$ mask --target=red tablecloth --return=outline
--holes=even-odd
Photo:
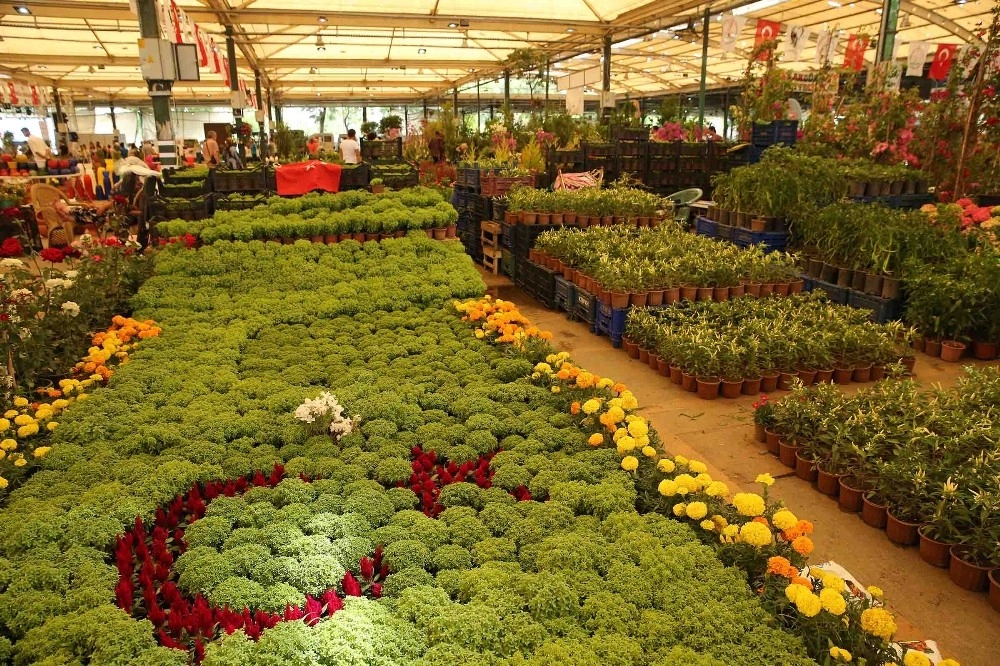
[[[281,195],[301,195],[314,190],[321,190],[335,193],[339,191],[342,169],[341,165],[315,161],[310,161],[279,166],[275,168],[277,192]]]

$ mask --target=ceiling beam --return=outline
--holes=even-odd
[[[634,49],[626,49],[612,48],[612,55],[619,55],[629,57],[641,57],[652,58],[669,63],[689,72],[697,74],[700,80],[701,72],[701,68],[664,53],[659,53],[652,51],[646,51]],[[707,78],[718,83],[722,83],[722,79],[709,72]]]
[[[217,22],[224,26],[231,26],[235,44],[249,64],[252,71],[260,73],[261,80],[266,87],[270,87],[270,81],[266,73],[261,66],[260,61],[248,36],[243,28],[231,15],[232,8],[227,0],[198,0],[216,12]]]
[[[264,61],[262,66],[270,70],[281,69],[294,69],[314,67],[327,69],[350,68],[382,68],[405,67],[467,70],[470,66],[478,69],[498,66],[497,61],[489,60],[470,61],[466,60],[437,60],[416,58],[400,59],[342,59],[320,58],[278,58]],[[53,54],[27,54],[7,53],[0,55],[0,63],[13,64],[29,64],[91,66],[105,65],[110,66],[139,67],[139,56],[72,56]],[[245,69],[249,69],[247,62],[243,58],[238,58],[238,64]]]
[[[52,78],[37,75],[25,70],[3,66],[0,66],[0,73],[7,75],[29,84],[51,86],[58,86],[57,82]]]
[[[355,86],[386,87],[431,87],[443,84],[453,88],[451,82],[439,80],[389,79],[380,80],[359,75],[355,78],[298,80],[280,79],[283,88],[305,88],[314,87],[318,89]],[[124,87],[145,88],[144,81],[137,79],[95,79],[91,78],[75,79],[65,78],[57,82],[47,78],[34,76],[48,85],[57,85],[62,89],[85,90]],[[205,80],[194,82],[176,82],[174,88],[212,89],[225,90],[224,82],[216,80]],[[23,79],[33,76],[16,69],[0,67],[0,72],[4,73],[17,72],[16,77]]]
[[[484,31],[504,31],[513,29],[518,31],[553,34],[566,33],[570,27],[578,34],[603,35],[610,27],[609,22],[535,18],[527,17],[471,17],[467,15],[452,15],[438,14],[341,11],[332,5],[328,11],[320,10],[233,8],[227,10],[227,15],[236,23],[248,24],[337,26],[342,27],[374,27],[434,30],[448,30],[449,23],[469,22],[466,29]],[[77,0],[31,0],[30,4],[33,16],[59,18],[82,18],[135,21],[136,17],[129,10],[127,5],[119,2],[90,2],[82,3]],[[210,8],[184,7],[184,11],[195,21],[219,23],[217,10]],[[0,2],[0,13],[14,13],[12,2]],[[330,23],[322,24],[317,20],[322,16],[329,17]],[[205,3],[210,0],[198,0]]]
[[[918,5],[910,0],[900,0],[900,11],[905,12],[918,17],[926,21],[931,24],[943,29],[960,38],[969,44],[982,46],[984,42],[972,32],[966,29],[954,21],[934,11]]]

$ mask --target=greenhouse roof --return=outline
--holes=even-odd
[[[392,100],[416,102],[450,96],[457,85],[465,96],[475,93],[475,82],[500,77],[505,59],[512,50],[531,47],[544,52],[550,60],[553,78],[601,68],[601,49],[605,36],[612,38],[612,91],[621,96],[647,96],[696,90],[701,76],[702,22],[706,4],[685,0],[508,0],[502,2],[428,0],[177,0],[177,5],[224,51],[225,25],[234,26],[239,77],[251,83],[258,68],[264,82],[283,102]],[[27,0],[0,3],[0,74],[72,91],[76,97],[132,102],[149,99],[138,67],[138,22],[127,0]],[[795,61],[782,64],[801,72],[816,68],[815,34],[828,29],[840,38],[831,62],[839,66],[850,34],[873,36],[864,58],[873,61],[882,3],[865,0],[760,0],[711,4],[707,73],[708,87],[722,87],[738,81],[754,43],[757,18],[808,27],[814,35]],[[901,0],[896,55],[905,60],[909,43],[923,41],[933,44],[966,44],[976,40],[975,32],[987,19],[993,3],[986,0]],[[201,82],[176,84],[175,97],[186,102],[222,103],[230,99],[222,75],[203,69]],[[732,12],[747,19],[729,54],[722,51],[722,15]]]

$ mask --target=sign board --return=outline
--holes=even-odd
[[[582,115],[584,112],[584,90],[581,86],[577,88],[573,88],[566,91],[566,113],[570,115]]]
[[[176,81],[200,81],[200,74],[198,50],[196,44],[173,44],[176,67]]]
[[[236,91],[231,91],[231,97],[232,103],[231,108],[236,109],[243,109],[246,105],[245,98],[243,92],[239,90],[234,90]]]
[[[616,104],[616,100],[615,93],[611,91],[601,91],[601,104],[602,108],[614,108]]]
[[[602,82],[602,67],[594,67],[589,69],[572,73],[556,79],[557,91],[563,91],[590,86],[595,86]]]
[[[144,79],[148,80],[171,81],[175,80],[176,74],[173,46],[168,40],[145,38],[140,38],[138,42],[140,59],[140,68]]]

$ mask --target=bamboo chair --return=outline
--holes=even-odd
[[[63,192],[57,188],[46,184],[34,184],[30,190],[30,197],[37,221],[45,224],[48,229],[49,247],[67,247],[74,241],[74,225],[72,217],[60,215],[55,206],[60,200],[69,206],[69,200]]]

